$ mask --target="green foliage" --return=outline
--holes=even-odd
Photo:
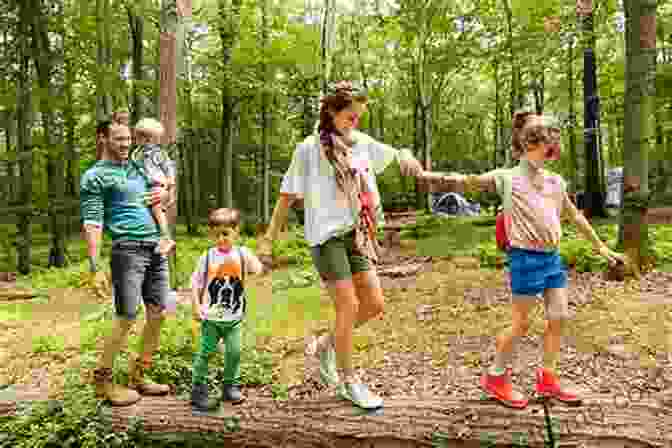
[[[105,410],[95,396],[92,386],[82,383],[79,370],[73,369],[67,373],[66,392],[62,402],[52,401],[27,405],[14,418],[4,418],[0,423],[0,444],[0,448],[58,448],[62,447],[85,448],[130,448],[143,445],[140,428],[137,424],[129,432],[115,432],[105,416]]]
[[[407,226],[401,232],[402,238],[418,240],[417,246],[419,254],[438,256],[473,256],[478,257],[483,267],[501,267],[507,262],[506,254],[497,248],[495,236],[495,217],[461,218],[441,218],[430,216],[418,220],[416,224]],[[578,233],[575,226],[565,224],[559,250],[564,261],[579,272],[593,272],[602,271],[607,268],[607,261],[594,251],[591,243]],[[655,260],[656,266],[672,265],[672,230],[665,226],[653,226],[649,227],[652,254]],[[615,250],[617,239],[618,226],[610,221],[594,223],[594,228],[602,240],[610,247]]]
[[[33,339],[32,344],[32,349],[33,353],[37,354],[44,353],[49,353],[51,352],[56,353],[63,352],[65,348],[65,343],[61,337],[51,335],[49,336],[40,336]]]

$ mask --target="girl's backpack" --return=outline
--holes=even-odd
[[[506,228],[506,223],[505,216],[504,212],[498,212],[496,219],[496,239],[497,247],[504,252],[508,251],[510,244],[507,233]]]

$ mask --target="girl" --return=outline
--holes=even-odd
[[[581,401],[577,393],[559,382],[557,369],[563,325],[568,316],[567,273],[557,250],[561,235],[561,214],[568,214],[581,233],[592,242],[595,250],[612,264],[623,261],[622,255],[613,252],[602,242],[589,223],[574,205],[567,194],[565,181],[559,176],[544,169],[544,162],[558,158],[557,129],[546,127],[544,117],[528,112],[519,112],[514,115],[512,137],[514,158],[520,157],[520,163],[512,169],[498,169],[482,175],[452,175],[443,177],[444,184],[453,191],[476,190],[496,191],[503,199],[504,226],[508,243],[512,297],[512,327],[497,337],[495,364],[481,378],[481,387],[493,398],[508,406],[516,408],[526,408],[528,401],[521,392],[513,390],[508,367],[518,339],[527,334],[529,326],[528,314],[540,298],[544,299],[547,319],[544,341],[543,367],[536,371],[536,393],[568,403],[577,404]]]
[[[424,173],[420,163],[407,151],[398,151],[354,130],[361,115],[366,110],[367,98],[365,94],[353,94],[352,83],[340,81],[322,101],[318,132],[298,145],[283,180],[279,199],[266,235],[258,241],[258,252],[261,259],[270,257],[273,242],[286,221],[288,208],[297,200],[303,200],[305,209],[305,237],[311,247],[314,264],[328,290],[336,308],[335,331],[313,340],[305,350],[319,358],[321,379],[329,385],[337,385],[338,394],[358,406],[368,409],[382,407],[382,400],[357,378],[352,363],[353,329],[383,314],[383,294],[374,266],[378,259],[377,226],[382,213],[375,175],[380,173],[396,159],[400,164],[402,174],[422,177]]]

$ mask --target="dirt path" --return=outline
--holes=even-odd
[[[415,396],[422,398],[476,399],[482,395],[477,385],[480,374],[494,359],[494,334],[510,322],[510,293],[505,272],[499,271],[480,271],[470,267],[460,268],[450,261],[398,254],[395,262],[381,268],[391,273],[405,270],[418,272],[410,277],[383,276],[387,302],[385,318],[361,329],[356,337],[356,365],[363,367],[359,374],[382,396],[392,398]],[[652,272],[638,284],[609,283],[603,280],[601,274],[579,274],[572,272],[570,276],[570,305],[574,319],[563,347],[560,368],[566,378],[587,393],[610,394],[615,401],[626,399],[631,402],[651,397],[672,386],[672,342],[670,329],[672,325],[672,301],[659,299],[666,296],[672,274]],[[534,369],[540,365],[542,352],[543,316],[539,307],[529,336],[522,341],[514,367],[514,382],[528,394],[534,387]],[[283,361],[304,374],[290,388],[290,398],[325,398],[328,393],[317,380],[317,363],[303,358],[301,348],[292,351],[298,354]],[[613,315],[610,321],[592,308],[602,308],[602,297],[612,297],[604,312]],[[261,397],[271,397],[270,388],[262,387],[253,392]],[[460,265],[469,266],[469,260],[460,260]],[[618,310],[631,317],[628,322]],[[634,327],[624,328],[624,321]]]
[[[2,302],[1,312],[3,316],[2,329],[0,336],[0,384],[20,384],[27,389],[34,389],[40,393],[57,394],[62,388],[66,369],[77,368],[83,333],[83,318],[90,313],[100,309],[99,301],[86,291],[74,289],[56,289],[51,291],[49,301],[37,300]]]

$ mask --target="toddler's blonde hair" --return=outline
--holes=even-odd
[[[153,118],[143,118],[136,124],[135,129],[135,133],[142,135],[155,136],[162,135],[165,131],[163,125],[157,120]]]

